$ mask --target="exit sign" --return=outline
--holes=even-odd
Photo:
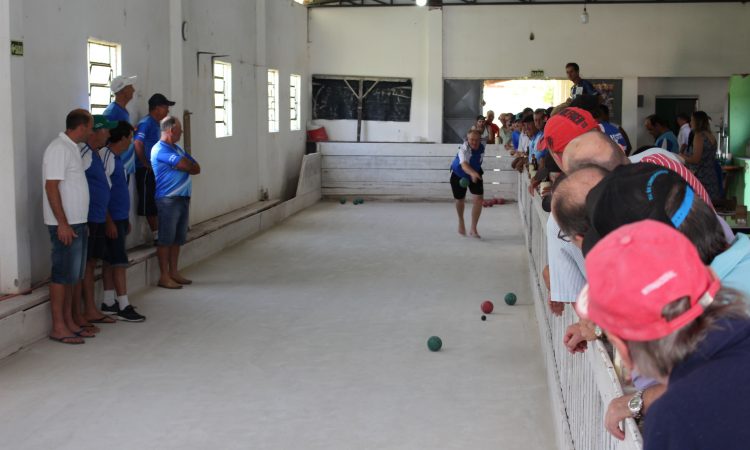
[[[531,70],[530,77],[533,78],[544,78],[545,74],[544,75],[544,70]]]
[[[11,51],[11,55],[16,56],[23,56],[24,52],[23,42],[21,41],[16,41],[12,40],[10,46]]]

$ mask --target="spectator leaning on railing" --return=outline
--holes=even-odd
[[[729,288],[723,288],[716,274],[703,264],[696,248],[686,237],[669,225],[650,219],[621,227],[601,240],[587,255],[586,264],[589,282],[575,304],[579,315],[600,325],[620,355],[625,365],[668,386],[665,393],[650,409],[644,431],[644,449],[704,450],[709,449],[743,449],[750,441],[750,429],[746,423],[750,413],[750,384],[746,381],[750,368],[750,324],[742,294]]]

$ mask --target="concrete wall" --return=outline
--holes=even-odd
[[[581,5],[487,6],[463,7],[453,6],[431,11],[426,8],[317,8],[310,12],[311,72],[340,75],[410,76],[415,87],[411,120],[408,124],[366,123],[366,139],[372,141],[419,141],[424,136],[439,142],[442,123],[442,78],[489,79],[527,77],[532,69],[542,69],[550,78],[565,78],[564,66],[567,61],[578,61],[586,78],[623,78],[623,126],[630,135],[637,136],[639,125],[636,101],[639,77],[726,77],[732,74],[750,72],[750,60],[745,56],[750,43],[750,6],[739,4],[712,4],[708,2],[695,4],[633,5],[589,4],[590,24],[579,23]],[[333,140],[353,140],[354,120],[325,123]],[[420,95],[424,86],[433,86],[425,99]],[[536,38],[532,41],[527,38],[532,31]],[[381,33],[386,23],[389,33]],[[436,37],[432,30],[441,31]]]
[[[638,78],[638,94],[644,96],[644,106],[638,109],[638,126],[637,143],[634,147],[650,144],[654,142],[653,137],[647,133],[642,124],[647,116],[655,112],[655,101],[657,96],[682,96],[698,98],[698,108],[708,113],[713,118],[712,125],[719,126],[726,117],[726,110],[729,87],[729,77],[715,77],[711,78]]]
[[[196,223],[257,201],[260,187],[267,187],[272,198],[288,199],[294,195],[304,148],[304,131],[289,131],[289,76],[292,72],[303,76],[303,120],[307,119],[309,79],[307,57],[307,9],[289,0],[218,0],[210,4],[196,0],[145,1],[141,0],[61,0],[39,1],[5,0],[0,5],[0,14],[8,13],[10,20],[0,23],[0,31],[25,44],[25,56],[10,59],[12,109],[16,122],[11,146],[14,165],[2,169],[7,187],[14,189],[17,218],[6,217],[0,238],[5,242],[18,242],[17,252],[3,246],[0,259],[10,262],[0,266],[1,293],[13,291],[13,279],[21,280],[16,287],[20,290],[49,276],[49,238],[42,220],[41,158],[47,145],[64,127],[65,114],[75,107],[88,108],[86,40],[90,37],[122,44],[122,73],[138,75],[136,96],[128,108],[134,123],[147,113],[146,101],[153,92],[161,92],[179,102],[172,110],[181,119],[184,108],[192,111],[192,145],[195,156],[202,163],[203,173],[194,179],[191,223]],[[234,136],[216,140],[214,130],[210,57],[203,57],[196,68],[196,54],[197,50],[226,54],[233,65]],[[266,66],[280,70],[281,132],[267,133]],[[143,225],[135,222],[131,243],[138,243]],[[187,41],[181,40],[181,21],[187,21]]]

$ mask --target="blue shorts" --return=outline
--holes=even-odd
[[[85,223],[81,224],[70,225],[77,236],[69,246],[64,245],[58,238],[57,233],[58,226],[48,226],[52,247],[52,253],[51,257],[52,265],[51,282],[57,284],[71,285],[80,282],[84,275],[87,256],[88,230],[88,225]]]
[[[163,246],[182,245],[186,242],[189,216],[189,211],[190,197],[165,197],[156,199],[158,215],[158,239],[157,246]]]

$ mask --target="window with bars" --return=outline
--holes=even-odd
[[[268,120],[269,132],[273,133],[279,131],[279,95],[278,91],[279,83],[279,74],[277,70],[268,69]]]
[[[294,74],[290,76],[290,130],[295,131],[301,129],[301,111],[300,107],[301,87],[301,76]]]
[[[232,136],[232,131],[231,72],[231,64],[223,61],[215,61],[213,68],[214,98],[215,122],[216,138]]]
[[[88,62],[88,81],[90,109],[93,114],[101,114],[115,97],[110,90],[110,85],[113,78],[120,75],[120,51],[121,47],[119,44],[100,41],[89,39],[87,44]]]

